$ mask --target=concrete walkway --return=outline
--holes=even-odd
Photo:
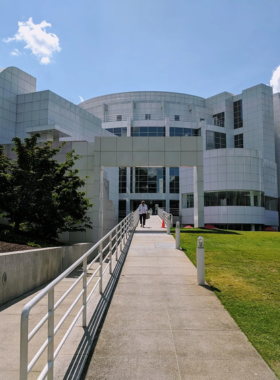
[[[87,308],[87,328],[82,328],[82,318],[80,317],[55,361],[54,370],[54,380],[73,380],[79,379],[98,328],[103,315],[109,304],[113,290],[127,252],[128,245],[127,244],[119,258],[118,263],[114,258],[113,263],[114,272],[111,277],[107,271],[103,278],[104,288],[104,294],[100,296],[98,290],[94,292]],[[20,347],[20,323],[21,313],[24,305],[36,295],[44,286],[41,287],[14,300],[0,307],[0,380],[14,380],[19,379]],[[82,280],[80,282],[58,308],[55,312],[55,327],[64,314],[69,308],[80,292],[82,288]],[[47,295],[31,311],[29,322],[29,333],[47,313]],[[74,282],[81,273],[83,268],[79,267],[68,276],[68,277],[61,281],[55,289],[55,303]],[[29,362],[47,338],[47,323],[45,323],[40,330],[31,341],[29,347]],[[71,324],[82,304],[82,298],[72,310],[69,316],[55,336],[54,342],[55,350]],[[29,380],[37,379],[47,362],[46,350],[32,369],[28,377]],[[98,279],[98,273],[88,288],[88,295]],[[94,264],[88,273],[88,277],[94,272],[98,264]]]
[[[175,242],[172,236],[154,231],[161,231],[159,218],[155,216],[148,220],[146,229],[138,227],[132,241],[117,287],[85,377],[88,380],[133,380],[137,379],[146,380],[178,380],[276,380],[275,376],[244,335],[213,293],[206,288],[196,285],[196,269],[183,252],[174,249]]]

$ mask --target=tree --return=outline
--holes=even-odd
[[[67,231],[83,231],[87,228],[92,228],[90,218],[85,215],[91,205],[83,192],[78,190],[85,185],[85,179],[81,179],[78,175],[78,170],[73,168],[75,161],[81,157],[74,154],[74,150],[67,154],[65,162],[59,164],[54,157],[65,143],[61,144],[58,148],[52,148],[52,144],[49,140],[39,147],[37,141],[40,134],[35,134],[29,138],[25,138],[24,143],[17,136],[13,140],[15,145],[13,150],[17,153],[17,159],[13,162],[4,155],[3,147],[0,148],[0,209],[14,226],[14,231],[18,232],[21,225],[33,235],[43,238],[50,239],[57,238],[59,233]]]

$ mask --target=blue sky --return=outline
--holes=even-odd
[[[118,92],[148,90],[181,92],[206,97],[225,91],[237,94],[244,89],[260,83],[274,84],[274,91],[280,91],[280,1],[276,0],[100,0],[59,1],[47,0],[42,2],[30,0],[20,1],[0,0],[0,67],[16,66],[37,78],[37,90],[49,89],[75,103],[80,103],[79,95],[85,100],[95,96]]]

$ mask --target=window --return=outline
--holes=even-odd
[[[224,112],[223,112],[213,115],[213,119],[214,125],[221,127],[224,127],[224,122],[225,118],[224,116]]]
[[[182,194],[182,208],[193,208],[194,206],[194,194],[192,193],[185,193],[187,194]]]
[[[180,121],[180,115],[174,115],[174,120],[176,121]]]
[[[179,168],[177,167],[170,167],[170,193],[179,193]]]
[[[278,200],[277,198],[273,198],[271,197],[265,196],[265,209],[267,210],[274,211],[278,211]]]
[[[119,200],[119,219],[121,219],[125,218],[126,214],[126,200]]]
[[[226,135],[227,134],[218,132],[210,131],[206,131],[206,150],[227,148],[226,147]]]
[[[243,119],[242,104],[242,100],[238,100],[240,101],[233,102],[234,118],[234,129],[242,128],[243,126]]]
[[[234,147],[237,148],[243,148],[243,134],[237,134],[239,135],[235,135],[234,138]]]
[[[214,206],[258,206],[263,207],[263,193],[259,192],[257,195],[254,191],[253,204],[251,204],[251,200],[250,191],[220,191],[216,192],[204,192],[204,203],[205,207]]]
[[[179,216],[179,200],[170,200],[170,213],[174,216]]]
[[[131,135],[132,137],[147,136],[154,137],[165,136],[165,127],[131,127]]]
[[[185,136],[201,136],[201,129],[182,128],[175,127],[170,127],[170,136],[180,136],[178,137]]]
[[[116,121],[117,120],[118,121],[122,121],[122,115],[117,115]]]
[[[127,136],[127,128],[107,128],[106,130],[114,134],[119,137],[123,136]]]
[[[125,193],[127,192],[126,187],[127,174],[126,167],[120,167],[119,170],[119,193]]]
[[[130,185],[131,193],[165,193],[166,189],[166,172],[165,168],[160,167],[147,167],[149,168],[141,167],[137,167],[135,168],[131,168],[131,180]]]
[[[145,114],[145,120],[151,120],[151,114]]]

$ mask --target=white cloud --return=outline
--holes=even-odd
[[[10,54],[14,56],[18,56],[23,54],[18,50],[18,49],[14,49]]]
[[[84,102],[84,100],[80,95],[79,97],[81,102]]]
[[[34,24],[31,16],[28,21],[24,22],[18,22],[19,29],[15,36],[2,40],[7,43],[14,41],[26,42],[25,49],[30,49],[35,56],[39,59],[40,63],[45,65],[50,64],[53,53],[61,51],[59,44],[59,39],[56,34],[46,32],[46,27],[51,27],[51,24],[43,21],[39,24]]]
[[[280,65],[273,71],[272,76],[270,80],[270,86],[274,87],[273,88],[273,93],[280,92]]]
[[[42,57],[40,61],[40,63],[45,64],[46,65],[50,63],[50,58],[48,57]]]

